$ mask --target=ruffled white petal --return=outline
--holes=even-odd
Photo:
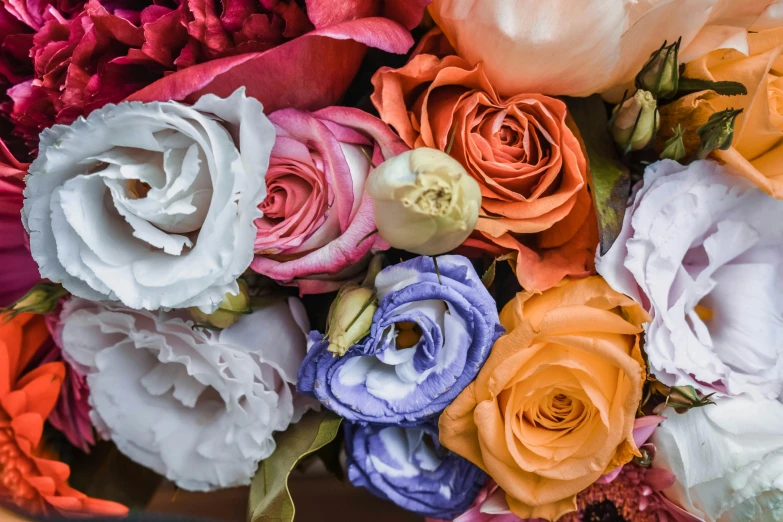
[[[194,329],[187,315],[180,312],[152,312],[132,310],[109,303],[103,304],[74,298],[64,306],[62,336],[64,354],[87,378],[90,388],[91,418],[100,432],[114,441],[119,449],[131,459],[164,475],[183,489],[205,491],[250,483],[259,461],[271,455],[275,447],[273,432],[284,430],[316,403],[295,393],[296,372],[305,354],[305,327],[297,322],[293,308],[299,301],[283,299],[245,317],[230,328],[217,332]]]
[[[276,133],[257,100],[246,97],[242,88],[224,100],[210,94],[191,107],[174,102],[145,104],[136,102],[108,105],[67,126],[55,126],[42,134],[39,156],[31,166],[22,218],[30,235],[32,253],[44,277],[61,283],[75,295],[91,299],[116,300],[137,309],[179,308],[195,306],[211,311],[218,306],[227,292],[236,292],[236,279],[251,264],[256,230],[253,221],[261,215],[258,206],[265,197],[264,179]]]
[[[707,393],[714,392],[724,395],[749,394],[755,398],[776,399],[783,393],[783,230],[778,224],[783,220],[783,203],[769,196],[715,162],[701,161],[684,167],[673,161],[662,161],[650,166],[645,173],[644,183],[626,212],[621,234],[608,253],[597,259],[596,268],[613,288],[638,300],[650,313],[653,321],[647,325],[646,349],[652,374],[667,385],[692,385]]]

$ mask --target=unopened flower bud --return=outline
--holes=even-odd
[[[374,314],[377,309],[377,301],[375,291],[369,288],[352,283],[348,283],[341,288],[332,304],[329,313],[326,336],[329,342],[328,351],[334,354],[341,356],[345,354],[349,348],[369,334]]]
[[[618,147],[624,152],[644,149],[654,138],[658,128],[659,119],[656,101],[650,92],[643,90],[637,90],[633,97],[629,98],[615,108],[615,111],[609,123],[611,134]]]
[[[686,151],[683,138],[683,132],[679,124],[673,129],[674,135],[665,142],[663,150],[660,155],[660,159],[670,159],[676,161],[678,161],[686,156]]]
[[[678,90],[679,78],[679,71],[678,56],[680,40],[673,44],[666,47],[666,41],[659,50],[651,54],[650,58],[636,77],[636,84],[637,88],[649,91],[655,99],[669,99],[675,96]]]
[[[239,293],[235,294],[227,293],[219,308],[212,313],[208,314],[203,312],[197,307],[192,307],[188,309],[189,313],[198,324],[219,329],[227,328],[239,321],[242,316],[251,313],[250,300],[248,285],[243,279],[237,281],[239,288]]]
[[[481,204],[481,191],[477,182],[469,176],[461,164],[442,151],[429,148],[418,148],[389,159],[376,168],[369,176],[366,187],[368,194],[373,198],[376,226],[381,237],[394,247],[422,255],[438,255],[456,248],[470,235],[476,225]]]
[[[670,406],[678,413],[684,413],[693,408],[701,407],[715,403],[709,399],[712,394],[705,396],[700,393],[691,386],[674,386],[669,389],[669,393],[666,401],[666,405]]]
[[[730,147],[733,139],[734,125],[736,119],[743,109],[726,109],[726,110],[714,113],[709,118],[697,131],[701,144],[696,156],[700,159],[706,158],[713,150],[725,150]]]
[[[69,293],[60,284],[46,283],[39,283],[30,290],[22,297],[10,306],[3,310],[4,313],[11,318],[21,313],[28,313],[43,314],[48,313],[54,310],[62,297]]]

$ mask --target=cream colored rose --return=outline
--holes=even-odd
[[[368,180],[366,190],[373,199],[376,225],[381,236],[392,246],[422,255],[438,255],[456,248],[467,238],[476,226],[481,200],[481,191],[476,181],[470,177],[461,164],[442,151],[429,148],[419,148],[399,155],[384,162],[372,172]]]

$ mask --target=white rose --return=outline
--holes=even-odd
[[[102,435],[113,440],[120,451],[133,460],[165,476],[183,489],[202,491],[248,484],[255,472],[259,461],[270,456],[276,447],[272,431],[282,431],[301,418],[306,409],[316,402],[295,392],[296,373],[306,353],[307,318],[301,302],[292,297],[269,305],[244,317],[226,330],[214,331],[195,328],[186,311],[156,312],[129,309],[113,303],[101,303],[75,298],[65,304],[62,315],[62,348],[65,356],[87,379],[90,389],[91,420]]]
[[[444,152],[430,148],[422,147],[398,155],[385,161],[370,173],[365,190],[373,198],[375,221],[379,233],[391,246],[421,255],[439,255],[458,247],[473,232],[478,219],[482,196],[478,183],[469,176],[461,164]]]
[[[783,519],[783,403],[771,400],[757,401],[747,397],[718,400],[716,404],[691,410],[681,416],[668,408],[663,414],[668,418],[655,430],[652,441],[657,451],[652,466],[670,470],[677,478],[677,482],[663,492],[669,499],[707,522],[777,522]]]
[[[730,174],[728,168],[711,161],[696,161],[687,167],[669,160],[650,165],[645,172],[644,183],[626,212],[620,236],[606,255],[595,262],[597,270],[615,290],[629,295],[645,306],[653,319],[647,326],[645,348],[652,373],[666,385],[691,385],[704,392],[731,396],[747,393],[756,398],[776,399],[783,394],[783,202],[770,197],[744,178]]]
[[[276,133],[257,100],[246,97],[242,88],[226,99],[207,94],[191,107],[174,102],[158,103],[127,102],[103,107],[67,126],[57,125],[42,133],[38,158],[31,165],[24,195],[23,221],[30,236],[31,251],[43,277],[59,282],[74,295],[95,300],[117,300],[133,308],[153,309],[197,306],[211,313],[228,293],[238,293],[236,278],[251,265],[256,229],[253,223],[261,214],[257,207],[265,197],[264,179]]]

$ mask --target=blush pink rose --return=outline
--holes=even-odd
[[[267,196],[259,207],[265,215],[256,221],[258,231],[255,243],[256,257],[251,266],[255,271],[286,285],[298,286],[301,294],[320,293],[335,290],[347,281],[360,278],[373,251],[389,248],[375,231],[372,201],[364,192],[364,184],[373,166],[408,149],[399,137],[382,121],[358,109],[341,107],[331,107],[312,113],[295,109],[284,109],[271,114],[270,119],[276,127],[277,135],[266,177]]]

